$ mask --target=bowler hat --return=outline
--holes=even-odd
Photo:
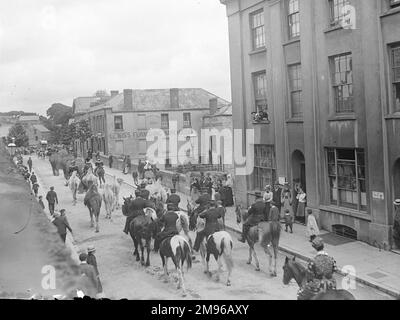
[[[400,199],[396,199],[393,203],[395,204],[393,205],[400,205]]]
[[[87,249],[88,253],[93,252],[96,250],[94,246],[95,245],[89,245]]]

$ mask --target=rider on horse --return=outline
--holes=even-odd
[[[167,200],[167,204],[170,204],[174,206],[176,211],[179,211],[179,204],[181,200],[179,196],[179,195],[176,194],[176,189],[171,189],[171,195],[168,196]]]
[[[327,254],[324,250],[324,246],[323,242],[321,238],[317,238],[313,240],[312,245],[317,251],[317,254],[313,261],[309,262],[308,267],[308,271],[311,277],[311,278],[302,289],[299,290],[298,295],[298,300],[310,300],[314,296],[322,292],[326,292],[327,289],[336,290],[336,282],[333,275],[336,270],[336,263],[334,259]]]
[[[146,183],[142,182],[144,183],[141,183],[140,187],[141,197],[146,200],[149,200],[150,195],[150,191],[146,189]]]
[[[136,217],[144,213],[145,204],[145,200],[141,197],[141,191],[139,190],[135,190],[135,197],[136,197],[130,204],[128,209],[127,207],[127,217],[125,225],[123,232],[124,232],[128,234],[131,221]]]
[[[246,236],[251,227],[256,226],[261,222],[264,221],[268,221],[267,212],[266,206],[262,196],[260,193],[256,193],[256,201],[250,208],[248,212],[249,215],[247,219],[243,224],[242,229],[242,235],[239,241],[245,243],[246,239]]]
[[[175,205],[171,203],[167,205],[167,209],[168,211],[161,217],[159,221],[164,225],[164,229],[159,233],[157,235],[154,242],[154,250],[157,252],[159,249],[161,242],[166,238],[174,236],[179,234],[179,232],[177,228],[177,220],[179,219],[179,215],[175,212]]]
[[[210,209],[200,214],[199,217],[205,219],[205,225],[204,229],[198,232],[197,232],[193,250],[198,251],[200,247],[201,242],[203,241],[204,237],[208,238],[207,237],[216,232],[220,231],[220,225],[218,219],[222,218],[222,214],[220,210],[216,207],[215,202],[216,201],[211,201],[210,203],[211,207]]]
[[[70,177],[74,171],[76,171],[78,175],[79,171],[79,169],[77,165],[76,166],[76,161],[74,160],[72,160],[71,165],[69,168],[69,169],[68,173]]]

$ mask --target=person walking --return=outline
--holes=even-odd
[[[37,182],[37,178],[34,172],[33,171],[30,177],[30,179],[32,186]]]
[[[305,216],[306,198],[306,194],[300,186],[298,189],[298,196],[297,194],[298,203],[296,215],[297,219],[305,223]]]
[[[43,196],[39,196],[39,201],[38,199],[39,204],[44,211],[45,207],[45,206],[43,202]]]
[[[124,173],[127,174],[130,172],[132,164],[131,161],[129,154],[126,159],[126,168]]]
[[[281,205],[282,203],[281,214],[284,218],[288,212],[294,219],[294,217],[292,202],[293,200],[291,190],[290,192],[290,187],[288,183],[287,182],[284,186],[284,187],[281,194]]]
[[[273,195],[273,202],[274,202],[276,207],[278,208],[279,212],[280,214],[281,212],[282,202],[281,200],[282,190],[281,186],[280,186],[278,181],[276,181],[274,186]]]
[[[294,214],[296,214],[297,213],[298,203],[299,202],[297,197],[299,190],[299,184],[295,182],[292,194],[292,209]]]
[[[85,253],[81,253],[79,256],[80,263],[79,267],[81,275],[86,276],[89,281],[91,285],[95,290],[93,291],[97,291],[97,278],[95,270],[93,266],[87,263],[87,261],[88,255]]]
[[[57,230],[63,242],[65,243],[66,239],[67,232],[67,228],[72,234],[72,230],[65,215],[65,209],[61,209],[60,212],[61,213],[55,213],[54,215],[55,217],[53,221],[52,220],[53,224],[57,227]]]
[[[33,163],[31,158],[30,156],[27,162],[29,168],[29,172],[32,172],[32,167]]]
[[[290,229],[290,233],[293,233],[293,217],[290,213],[289,209],[285,209],[284,215],[285,227],[285,232],[288,232],[288,226]]]
[[[34,192],[35,197],[39,196],[38,195],[39,184],[36,182],[35,182],[32,187],[32,188]]]
[[[308,208],[307,212],[308,216],[307,221],[307,234],[309,237],[309,241],[312,242],[320,233],[318,225],[315,217],[312,210]]]
[[[46,196],[46,200],[48,201],[48,207],[51,214],[52,215],[54,214],[55,206],[56,203],[58,206],[58,202],[57,193],[54,191],[54,187],[52,186]]]
[[[176,193],[176,189],[170,189],[171,193],[168,197],[166,201],[167,204],[172,204],[177,212],[178,210],[179,212],[179,204],[181,200],[181,198]]]
[[[125,155],[123,159],[122,166],[122,173],[126,174],[125,173],[126,164],[127,160],[127,156]]]
[[[99,293],[103,292],[103,290],[99,275],[99,273],[97,264],[97,260],[95,256],[95,252],[96,250],[94,246],[95,245],[89,245],[87,251],[87,260],[86,260],[89,265],[93,266],[96,275],[97,291]]]
[[[111,153],[109,156],[109,168],[112,168],[113,160],[113,156]]]

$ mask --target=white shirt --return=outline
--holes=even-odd
[[[297,198],[299,201],[300,202],[306,202],[306,194],[304,193],[300,194],[299,195],[298,193]]]
[[[273,198],[273,193],[271,192],[265,192],[263,198],[264,201],[267,202],[271,202]]]

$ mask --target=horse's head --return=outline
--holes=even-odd
[[[150,221],[154,222],[156,221],[158,217],[157,216],[156,211],[152,208],[145,208],[144,210],[146,218],[149,219],[149,223]]]
[[[283,281],[284,285],[288,285],[292,279],[296,279],[295,280],[301,288],[303,280],[306,276],[306,271],[305,267],[295,260],[295,256],[291,259],[287,258],[286,256],[285,261],[283,268]]]

